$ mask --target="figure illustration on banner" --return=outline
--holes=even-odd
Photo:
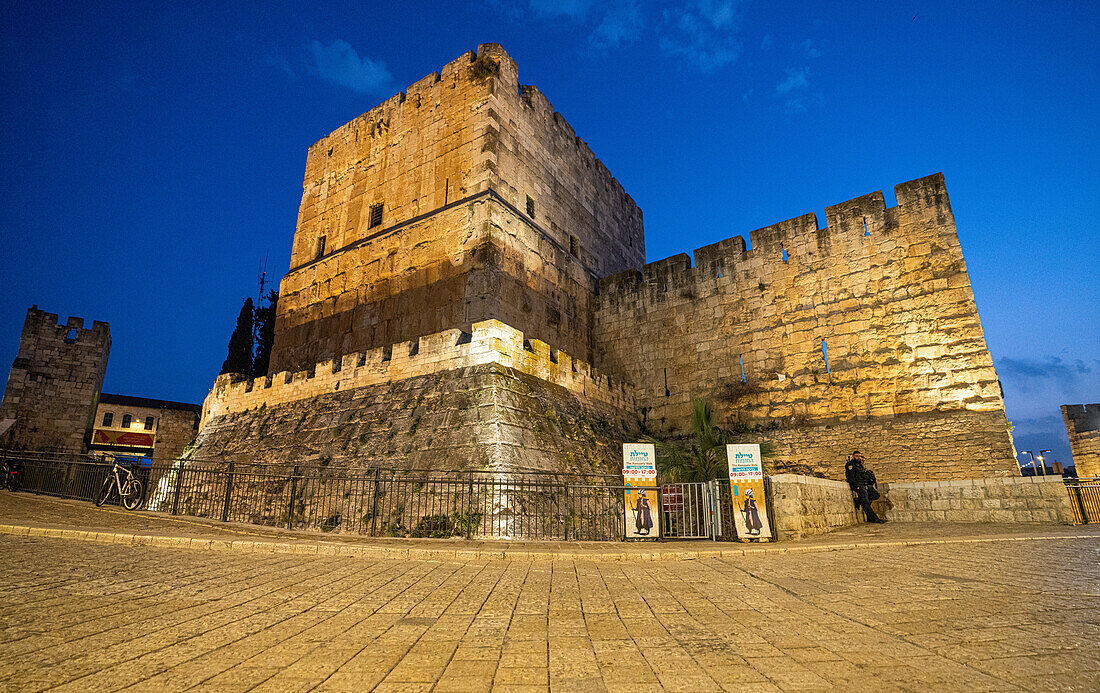
[[[647,497],[646,490],[642,489],[638,493],[636,504],[634,508],[635,528],[638,535],[649,535],[653,525],[649,501]]]
[[[745,526],[750,534],[759,535],[762,524],[752,488],[746,490],[743,508]]]

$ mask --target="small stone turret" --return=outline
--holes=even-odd
[[[36,305],[29,308],[21,335],[19,349],[10,371],[0,410],[0,427],[7,426],[7,431],[0,436],[0,447],[40,451],[79,452],[84,450],[104,378],[111,344],[109,323],[94,320],[91,329],[85,329],[83,318],[69,317],[64,324],[58,324],[58,315],[41,311]]]

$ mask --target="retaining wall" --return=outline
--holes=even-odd
[[[852,499],[852,493],[847,483],[833,480],[794,474],[779,474],[770,476],[770,485],[772,497],[772,526],[779,540],[792,540],[826,533],[841,528],[857,524],[861,521]]]
[[[1014,478],[985,478],[960,480],[893,483],[880,484],[882,498],[874,504],[877,513],[880,509],[889,520],[915,522],[1030,523],[1050,523],[1073,524],[1073,515],[1064,483],[1060,476],[1047,478],[1018,477]]]

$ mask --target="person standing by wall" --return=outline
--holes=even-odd
[[[849,456],[845,466],[846,480],[852,490],[856,495],[856,504],[864,513],[868,522],[875,523],[886,523],[885,519],[878,516],[872,508],[871,503],[881,497],[875,486],[877,481],[873,472],[864,466],[864,457],[857,449]]]

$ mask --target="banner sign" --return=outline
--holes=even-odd
[[[154,439],[153,434],[123,431],[113,431],[98,429],[93,434],[92,444],[114,445],[138,447],[154,447]]]
[[[625,492],[625,538],[630,539],[657,539],[660,535],[657,493],[657,479],[655,449],[654,444],[636,443],[625,443],[623,447],[623,477],[627,488]]]
[[[768,538],[772,536],[766,510],[761,452],[759,444],[730,444],[726,447],[736,530],[739,538]]]

